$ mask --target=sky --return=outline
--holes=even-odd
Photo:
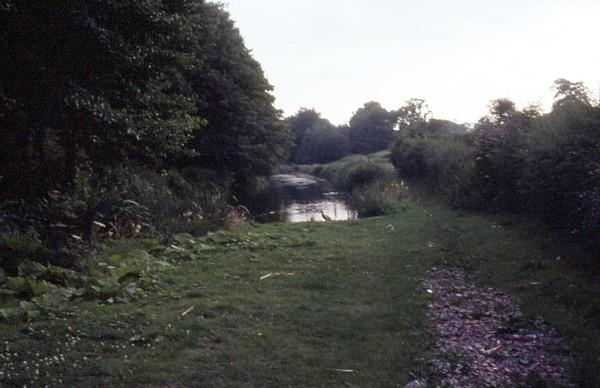
[[[286,116],[294,114],[302,107],[315,109],[335,124],[347,123],[354,112],[368,101],[377,101],[388,109],[398,109],[410,98],[424,98],[435,117],[462,122],[474,122],[486,114],[491,100],[503,97],[511,98],[520,107],[533,103],[549,109],[553,95],[553,80],[560,78],[584,82],[597,96],[600,85],[600,0],[258,0],[222,0],[254,56],[261,64],[266,76],[274,87],[276,105]]]

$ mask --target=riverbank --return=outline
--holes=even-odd
[[[520,305],[524,316],[511,324],[522,326],[533,325],[539,316],[565,339],[563,352],[574,360],[566,368],[572,372],[571,380],[581,386],[597,386],[600,349],[599,317],[600,295],[597,285],[569,266],[574,257],[559,256],[551,245],[506,218],[466,214],[454,211],[429,197],[414,199],[405,213],[346,222],[255,225],[201,239],[181,239],[165,254],[173,265],[162,273],[154,291],[148,291],[146,297],[126,304],[84,303],[58,319],[17,324],[0,324],[0,384],[8,386],[38,385],[65,386],[240,386],[250,382],[258,386],[302,385],[307,386],[398,386],[421,377],[432,379],[426,358],[436,338],[425,310],[432,297],[421,287],[431,268],[462,267],[483,287],[494,287],[513,296]],[[146,247],[142,241],[119,241],[104,254],[125,255]],[[448,361],[458,363],[459,357]]]
[[[367,155],[349,155],[337,161],[326,164],[296,165],[283,166],[279,168],[280,172],[287,173],[303,173],[317,176],[329,182],[339,190],[348,193],[352,207],[356,210],[359,217],[365,217],[380,216],[394,213],[404,210],[408,192],[404,183],[399,179],[395,169],[390,160],[390,151],[381,151]]]

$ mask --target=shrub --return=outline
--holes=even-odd
[[[386,166],[390,163],[379,154],[373,161],[370,156],[360,155],[350,155],[338,161],[321,166],[313,167],[310,172],[327,180],[340,189],[350,192],[354,189],[360,186],[367,185],[379,179],[391,179],[396,175],[392,166]]]
[[[598,216],[600,205],[598,190],[600,186],[600,109],[582,105],[556,107],[553,112],[537,121],[525,145],[525,164],[519,184],[519,189],[524,199],[524,204],[531,212],[536,213],[551,226],[563,229],[600,248],[600,223]]]
[[[458,207],[522,213],[535,215],[548,225],[566,234],[579,237],[580,241],[597,249],[600,245],[600,108],[585,101],[570,101],[555,104],[552,113],[541,115],[533,109],[518,111],[511,104],[507,110],[496,109],[479,123],[474,134],[450,136],[445,135],[412,137],[405,135],[398,138],[392,148],[391,159],[401,176],[420,178],[429,184],[449,202]],[[493,107],[503,107],[497,103]]]
[[[111,171],[97,187],[93,195],[99,197],[89,201],[95,203],[94,210],[101,220],[114,226],[115,237],[128,237],[132,236],[126,225],[137,225],[137,234],[133,229],[134,235],[149,234],[169,235],[176,233],[201,233],[220,225],[224,222],[228,204],[228,194],[225,189],[213,183],[212,179],[216,179],[213,172],[201,169],[187,168],[182,171],[174,170],[155,172],[146,169],[123,168]],[[134,211],[123,212],[123,204],[138,207],[137,215],[144,213],[144,217],[131,217],[136,215]],[[105,189],[110,181],[112,184],[110,189]],[[126,233],[116,233],[123,229]]]
[[[357,211],[360,217],[365,217],[376,216],[394,213],[402,206],[399,202],[405,199],[408,189],[405,185],[394,180],[386,179],[378,179],[368,184],[359,186],[353,190],[351,194],[354,207]]]
[[[391,160],[401,176],[409,178],[424,178],[428,175],[425,153],[428,139],[403,136],[396,139],[392,146]]]
[[[364,186],[372,185],[376,182],[381,181],[391,181],[391,173],[380,165],[369,162],[367,163],[357,164],[347,174],[345,185],[348,189],[360,188]]]
[[[446,199],[450,203],[456,206],[472,208],[480,206],[482,202],[479,193],[478,181],[475,171],[475,159],[474,152],[469,143],[469,139],[466,135],[446,136],[421,137],[417,138],[404,136],[397,139],[392,148],[391,158],[401,176],[421,179],[425,181]]]

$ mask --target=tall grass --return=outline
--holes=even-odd
[[[403,208],[401,201],[407,197],[407,187],[397,179],[397,174],[389,160],[390,151],[382,151],[368,155],[351,155],[332,163],[321,165],[311,165],[289,166],[283,171],[291,171],[302,172],[315,175],[327,180],[339,189],[349,193],[355,208],[361,217],[375,216],[393,213]]]

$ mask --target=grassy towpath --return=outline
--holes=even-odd
[[[211,239],[179,241],[177,265],[160,277],[161,285],[146,298],[127,304],[83,304],[68,318],[28,323],[0,325],[1,386],[153,386],[400,386],[426,373],[424,357],[434,338],[424,314],[428,299],[420,285],[432,266],[458,266],[474,274],[481,284],[499,287],[517,297],[527,317],[541,316],[565,335],[567,345],[579,354],[574,360],[574,380],[584,387],[596,385],[600,351],[598,318],[599,290],[555,257],[557,251],[499,218],[459,214],[435,202],[412,204],[408,213],[340,223],[277,224],[253,226],[237,232],[218,233]],[[106,249],[104,254],[125,253],[140,247],[144,242],[122,241]]]

